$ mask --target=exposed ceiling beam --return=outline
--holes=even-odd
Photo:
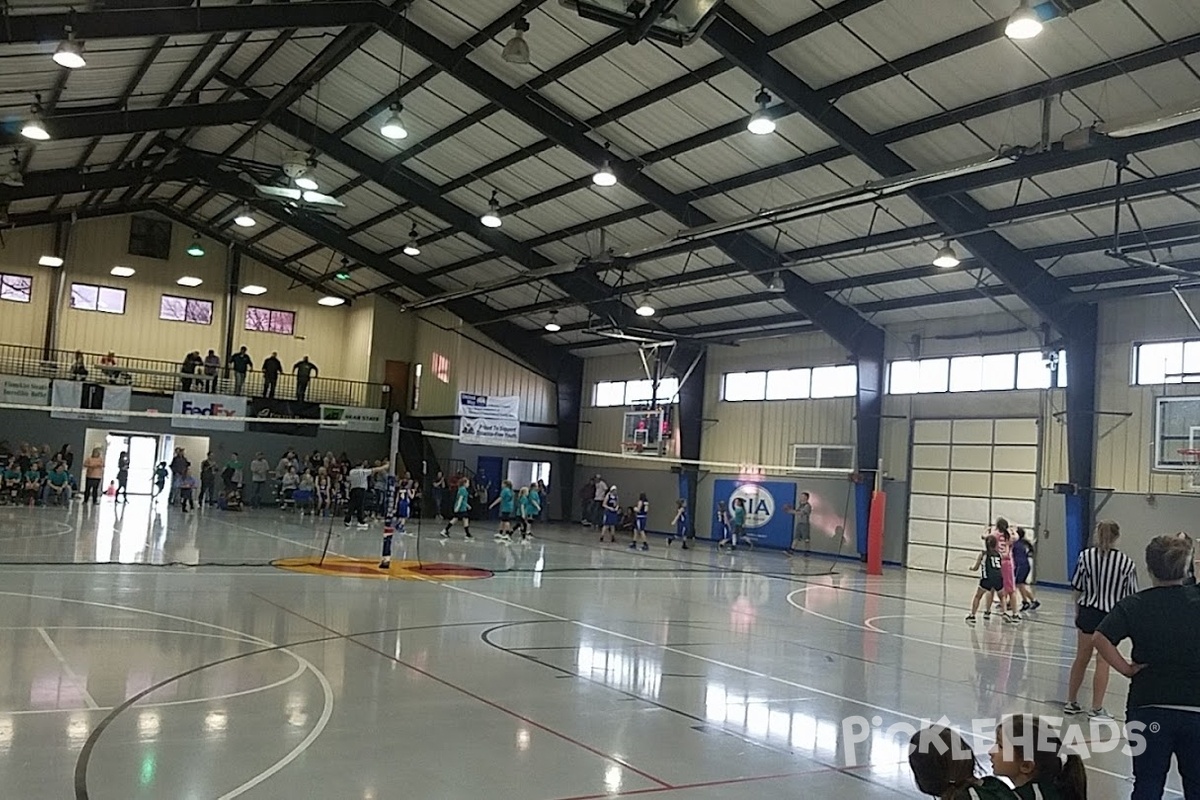
[[[801,111],[807,119],[881,175],[891,178],[913,172],[913,166],[880,143],[843,112],[823,101],[809,85],[760,48],[765,36],[745,18],[726,5],[717,19],[705,30],[704,39],[778,97]],[[1067,317],[1060,307],[1069,292],[1035,262],[1027,258],[1015,247],[997,234],[990,232],[967,234],[980,227],[976,216],[979,206],[969,197],[926,198],[923,188],[910,193],[924,211],[943,227],[948,237],[955,237],[1017,293],[1020,298],[1046,322],[1061,329]]]
[[[204,126],[230,125],[256,120],[264,113],[268,103],[261,100],[238,100],[227,102],[79,114],[65,113],[49,116],[44,119],[45,128],[53,141],[176,129],[191,125]],[[27,144],[29,140],[14,131],[0,132],[0,148]]]
[[[31,173],[24,176],[24,187],[0,186],[0,203],[18,200],[125,187],[152,176],[156,180],[168,181],[185,179],[191,177],[186,167],[179,164],[172,164],[157,170],[145,167],[127,165],[121,168],[90,172],[81,172],[72,168]]]
[[[199,6],[185,9],[145,7],[31,15],[9,14],[0,27],[0,43],[42,43],[62,40],[65,27],[71,26],[76,38],[86,41],[104,39],[191,35],[291,28],[334,28],[372,23],[380,19],[383,6],[374,0],[338,0],[334,2],[317,0],[313,2],[241,5]]]

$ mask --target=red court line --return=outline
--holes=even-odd
[[[841,771],[835,767],[822,767],[816,769],[787,773],[768,775],[714,780],[663,787],[654,787],[624,791],[613,794],[609,793],[582,795],[555,799],[559,800],[602,800],[613,797],[635,796],[648,794],[663,793],[686,789],[706,788],[744,784],[762,781],[798,777],[836,771]]]
[[[595,748],[566,734],[544,725],[500,704],[405,661],[393,655],[311,619],[294,610],[278,604],[254,592],[250,592],[251,595],[310,624],[327,631],[396,663],[408,669],[519,720],[624,768],[637,775],[658,785],[657,790],[667,790],[675,788],[672,784],[662,780],[634,766],[623,759]]]

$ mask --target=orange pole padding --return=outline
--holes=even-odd
[[[886,505],[886,492],[878,490],[873,492],[871,500],[868,529],[867,570],[869,575],[883,575],[883,546],[884,524]]]

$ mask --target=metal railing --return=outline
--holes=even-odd
[[[215,378],[205,375],[202,366],[195,375],[182,374],[182,363],[117,355],[115,366],[100,363],[105,354],[82,351],[87,381],[127,385],[139,392],[170,394],[188,387],[189,391],[235,395],[235,375],[223,364]],[[53,350],[46,359],[43,348],[0,343],[0,374],[33,377],[68,379],[85,379],[74,367],[75,351]],[[308,382],[305,399],[310,402],[376,408],[384,407],[387,387],[382,384],[316,376]],[[281,374],[277,379],[275,397],[282,399],[296,399],[296,379],[294,374]],[[262,371],[250,371],[241,392],[248,396],[262,396],[264,387],[264,377]]]

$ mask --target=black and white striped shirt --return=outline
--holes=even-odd
[[[1080,593],[1078,605],[1093,607],[1109,613],[1121,599],[1138,592],[1136,566],[1132,559],[1114,548],[1103,554],[1097,547],[1086,549],[1080,553],[1072,583],[1073,588]]]

